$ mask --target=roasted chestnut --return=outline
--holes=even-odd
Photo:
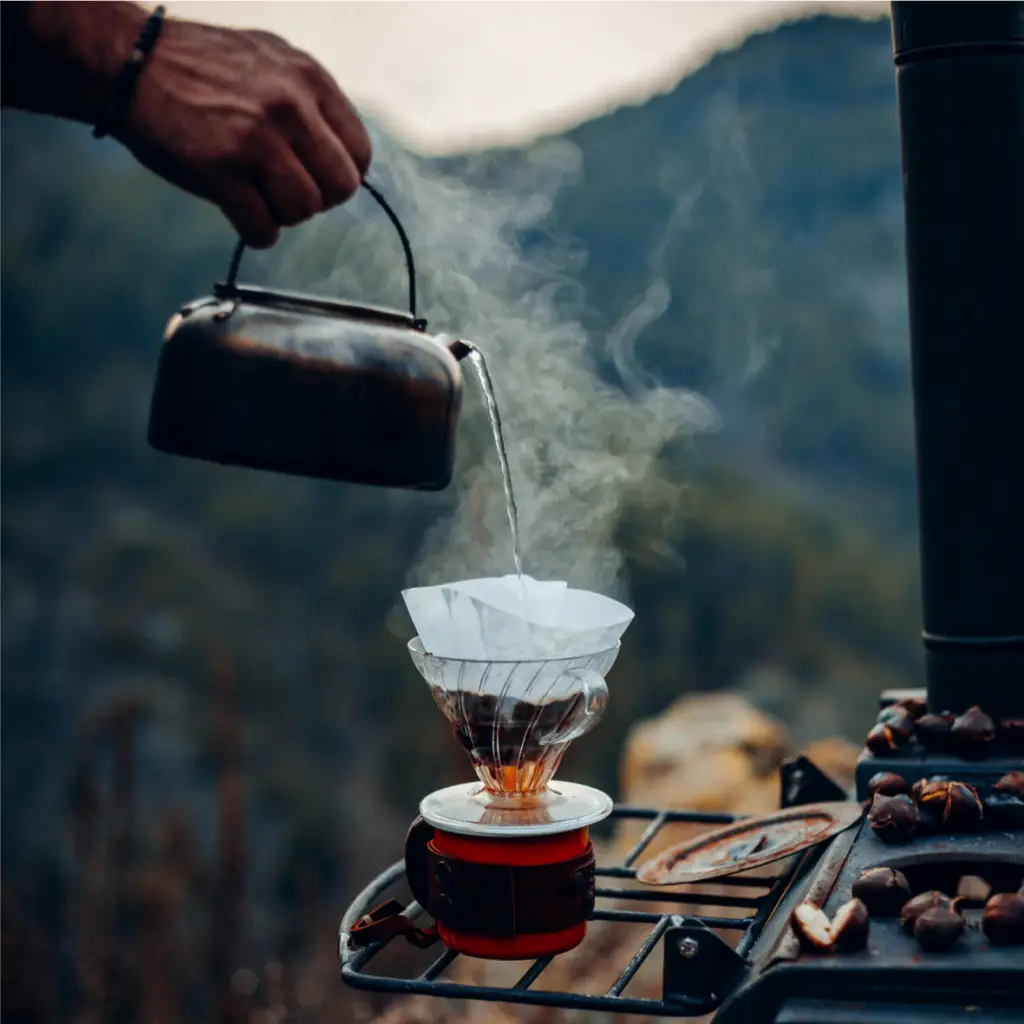
[[[964,928],[963,920],[954,910],[942,907],[935,907],[923,912],[916,920],[913,931],[915,937],[924,950],[931,952],[944,952],[952,948],[962,935]]]
[[[953,746],[963,758],[983,758],[987,753],[995,737],[995,726],[993,720],[978,707],[974,706],[955,719],[951,727],[950,735]]]
[[[986,820],[994,827],[1003,829],[1012,830],[1024,827],[1024,800],[1008,793],[994,792],[984,799],[985,814]]]
[[[951,741],[951,727],[955,717],[948,714],[924,714],[915,721],[915,734],[919,743],[927,749],[933,751],[942,751],[949,748]]]
[[[909,934],[913,933],[917,919],[926,911],[938,908],[952,909],[953,901],[944,893],[935,890],[925,892],[913,897],[905,903],[900,912],[900,924],[902,929]]]
[[[878,838],[887,843],[899,843],[906,842],[913,838],[922,824],[920,812],[909,796],[905,794],[889,797],[879,794],[874,797],[868,816],[871,829]]]
[[[892,772],[879,772],[872,776],[868,783],[868,792],[871,799],[878,793],[887,796],[897,795],[908,792],[909,787],[905,779],[899,774]]]
[[[848,952],[863,950],[867,944],[870,927],[870,921],[868,909],[860,899],[854,898],[840,907],[833,918],[831,926],[832,941],[837,949]]]
[[[924,787],[930,783],[951,781],[947,775],[935,775],[930,777],[920,779],[914,782],[911,787],[909,792],[911,797],[915,802],[919,802],[921,793]]]
[[[1000,945],[1011,945],[1024,943],[1024,898],[1018,893],[1000,893],[990,898],[983,911],[981,922],[982,931],[993,942]]]
[[[876,724],[868,732],[865,738],[865,745],[874,755],[881,756],[897,752],[900,745],[895,733],[888,725]]]
[[[939,817],[942,827],[954,830],[968,830],[975,827],[982,821],[984,814],[983,804],[976,790],[968,784],[960,781],[929,781],[918,791],[917,802],[922,811],[932,812]]]
[[[927,712],[927,704],[925,700],[917,697],[905,697],[895,702],[895,706],[903,707],[913,719],[918,720]]]
[[[831,926],[828,918],[821,908],[812,903],[805,901],[796,907],[792,915],[791,921],[794,931],[805,949],[818,952],[828,951],[832,949],[832,939]]]
[[[911,898],[912,892],[905,876],[897,870],[887,867],[880,867],[864,871],[852,884],[852,896],[863,902],[871,915],[879,917],[892,917],[898,915],[904,904]]]
[[[899,704],[894,704],[886,707],[878,715],[877,724],[885,726],[891,729],[899,745],[908,742],[914,736],[914,717],[907,708]]]
[[[992,788],[994,792],[1005,793],[1024,800],[1024,771],[1013,771],[1003,775],[994,783]]]

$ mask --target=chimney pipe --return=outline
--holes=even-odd
[[[1024,718],[1024,2],[898,2],[891,4],[901,139],[918,483],[921,564],[928,700],[934,710],[960,711],[976,703],[995,718]]]

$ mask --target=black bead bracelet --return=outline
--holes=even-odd
[[[158,6],[148,18],[132,53],[124,65],[114,85],[106,108],[93,129],[93,136],[98,139],[108,135],[127,109],[130,102],[138,78],[159,37],[165,13],[164,6]]]

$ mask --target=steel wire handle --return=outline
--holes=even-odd
[[[396,213],[375,186],[364,180],[362,186],[375,200],[384,211],[398,233],[405,255],[408,277],[409,308],[413,319],[417,320],[417,300],[415,267],[412,249],[406,232]],[[239,240],[233,254],[226,282],[226,290],[231,292],[236,290],[236,280],[243,254],[246,247],[243,240]]]

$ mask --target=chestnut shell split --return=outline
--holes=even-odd
[[[888,725],[876,724],[868,732],[865,739],[865,746],[874,754],[880,756],[895,753],[899,748],[899,743],[895,733]]]
[[[912,799],[917,803],[920,801],[920,796],[923,788],[931,783],[944,782],[952,781],[947,775],[935,775],[917,780],[912,785],[909,792]]]
[[[870,929],[870,917],[867,906],[858,898],[854,898],[840,907],[833,918],[831,928],[832,940],[836,948],[845,952],[858,951],[866,948]]]
[[[849,952],[862,950],[866,947],[870,930],[870,916],[867,906],[858,898],[853,898],[839,908],[831,922],[823,910],[811,901],[805,901],[796,907],[791,916],[792,927],[803,948],[808,951],[822,953],[838,950]]]
[[[966,783],[958,781],[930,781],[919,788],[917,802],[921,810],[937,816],[941,827],[951,830],[968,830],[974,828],[983,820],[984,812],[982,801],[974,787]]]
[[[808,950],[816,952],[824,952],[832,949],[832,938],[831,927],[828,917],[821,908],[812,903],[805,901],[796,907],[791,916],[792,927],[803,947]]]
[[[877,724],[887,726],[893,731],[899,743],[908,741],[913,737],[915,716],[904,706],[900,704],[894,704],[886,707],[879,714],[877,718]]]
[[[907,842],[916,835],[922,824],[921,813],[909,796],[905,794],[889,797],[880,794],[875,796],[868,815],[870,826],[875,835],[882,841],[890,844]]]

